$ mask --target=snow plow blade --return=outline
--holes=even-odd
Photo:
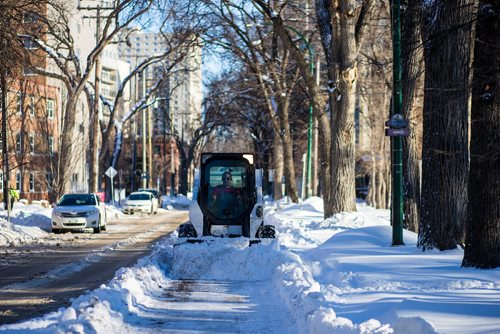
[[[212,237],[214,238],[201,239],[189,238],[183,239],[185,238],[181,238],[173,245],[174,247],[182,245],[187,243],[188,244],[194,244],[207,243],[209,244],[215,240],[219,240],[223,239],[229,241],[227,242],[231,242],[231,240],[237,240],[233,238]],[[261,243],[263,241],[260,239],[248,239],[248,246],[256,245]],[[238,238],[238,243],[242,241]]]

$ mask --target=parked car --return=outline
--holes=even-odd
[[[145,213],[157,213],[158,207],[158,201],[151,192],[141,191],[131,193],[125,201],[123,205],[123,212],[127,214],[132,214],[136,212]]]
[[[158,202],[158,206],[161,207],[161,200],[159,191],[155,189],[149,188],[139,188],[138,192],[150,192],[156,198]]]
[[[59,233],[68,230],[82,230],[92,228],[94,233],[99,233],[102,231],[106,230],[107,221],[106,216],[105,204],[101,202],[99,198],[96,194],[84,193],[75,193],[71,194],[66,194],[61,197],[52,211],[52,233]]]

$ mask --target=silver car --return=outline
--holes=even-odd
[[[99,233],[103,230],[106,230],[107,219],[106,219],[105,204],[100,202],[99,197],[94,194],[65,194],[60,199],[52,212],[52,232],[57,233],[62,232],[65,230],[82,230],[92,228],[94,233]]]
[[[123,209],[122,209],[125,214],[132,214],[136,212],[141,213],[147,213],[151,214],[155,213],[156,214],[158,210],[158,202],[156,198],[149,192],[143,191],[135,192],[131,193],[123,205]]]

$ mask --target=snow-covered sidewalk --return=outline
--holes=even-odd
[[[224,332],[318,333],[500,333],[500,270],[461,269],[460,265],[463,254],[463,250],[421,252],[416,246],[416,234],[404,230],[404,246],[391,247],[391,230],[388,211],[374,209],[359,203],[357,213],[341,213],[325,221],[322,217],[322,203],[320,198],[311,198],[302,205],[273,205],[266,208],[266,219],[277,227],[278,239],[249,247],[245,239],[210,239],[207,243],[177,245],[180,240],[174,235],[157,243],[151,255],[142,259],[133,267],[120,269],[113,280],[97,289],[75,299],[69,307],[36,319],[31,319],[17,324],[0,326],[0,333],[92,333]],[[27,233],[25,228],[33,228],[30,238],[50,238],[50,234],[24,223],[24,217],[11,225],[0,222],[0,235]]]

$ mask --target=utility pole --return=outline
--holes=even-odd
[[[152,122],[152,118],[153,110],[152,108],[147,110],[148,118],[148,165],[149,169],[148,176],[148,188],[154,188],[153,183],[153,162],[152,141],[153,133]]]
[[[391,221],[393,233],[392,246],[403,245],[403,230],[402,226],[403,216],[403,187],[402,150],[403,148],[401,136],[392,136],[392,194],[391,217]],[[400,0],[393,0],[392,5],[392,18],[393,40],[393,113],[392,117],[397,117],[402,115],[402,109],[401,64],[401,29],[400,6]]]
[[[132,162],[131,185],[131,192],[134,192],[136,189],[136,185],[135,178],[136,180],[137,158],[137,116],[134,114],[131,120],[132,134],[132,151],[133,149],[132,158]],[[136,72],[134,75],[134,95],[135,101],[138,101],[138,77]]]
[[[147,108],[143,108],[142,111],[142,166],[142,181],[143,188],[147,188],[147,176],[148,178],[147,172],[148,174],[146,155],[146,135],[147,130],[146,123],[146,114]],[[145,68],[142,72],[142,98],[145,98],[146,94],[146,72]],[[145,103],[147,106],[147,101]]]
[[[90,192],[99,192],[99,162],[100,132],[99,116],[100,100],[100,87],[101,65],[101,57],[100,52],[96,55],[95,64],[94,101],[93,109],[92,128],[93,132],[92,139],[91,174],[91,179]],[[81,0],[79,0],[77,8],[80,10],[96,11],[96,16],[84,16],[84,18],[92,19],[96,19],[96,32],[95,34],[97,46],[101,38],[101,11],[106,10],[114,10],[116,7],[102,7],[98,5],[94,7],[81,7]]]
[[[163,175],[164,191],[166,195],[168,185],[167,168],[167,158],[166,160],[167,152],[167,148],[166,150],[167,142],[166,138],[167,130],[167,114],[169,110],[169,105],[170,97],[169,97],[165,99],[166,103],[162,107],[161,103],[160,106],[163,112]]]
[[[171,159],[170,163],[171,167],[171,187],[170,192],[172,199],[175,195],[175,185],[174,187],[175,181],[175,149],[174,128],[174,119],[175,115],[174,113],[174,109],[172,109],[171,112],[171,127],[170,131],[171,133],[170,137],[171,147]]]
[[[9,164],[8,157],[7,118],[7,81],[5,75],[5,68],[2,66],[0,69],[1,97],[2,117],[2,129],[1,133],[2,145],[2,159],[3,167],[2,172],[3,192],[4,206],[8,211],[10,199],[10,194],[8,186],[9,182]]]
[[[95,81],[94,86],[95,90],[94,99],[93,127],[93,140],[92,163],[92,179],[91,192],[95,192],[99,191],[99,160],[100,128],[99,120],[100,94],[101,59],[100,54],[96,56],[95,67]],[[98,5],[97,9],[96,32],[96,45],[100,38],[100,9]]]

